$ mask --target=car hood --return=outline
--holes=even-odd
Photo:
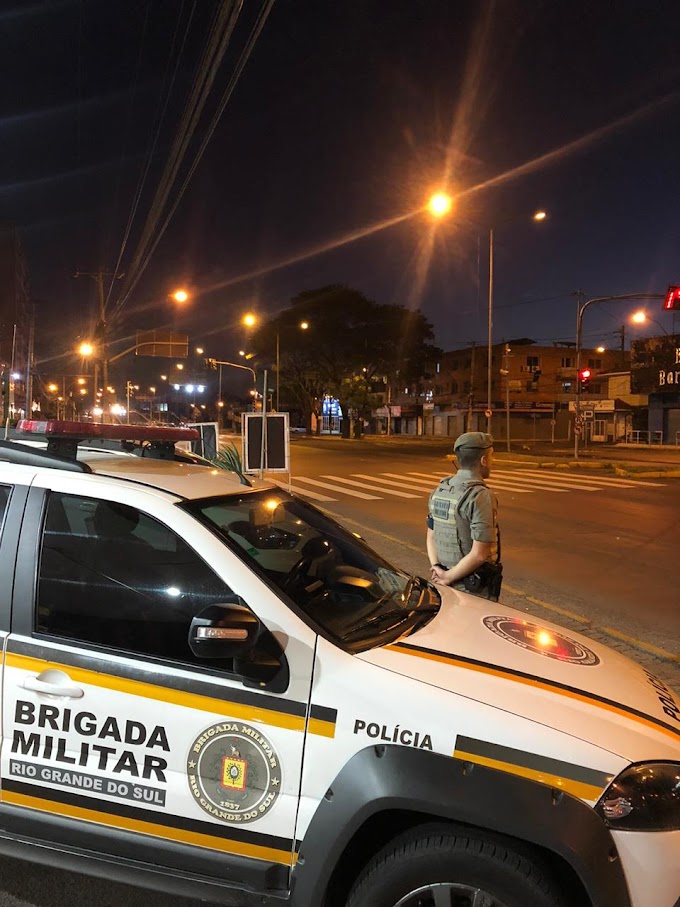
[[[357,657],[397,673],[545,725],[605,748],[633,762],[651,758],[680,760],[680,700],[661,679],[613,649],[550,622],[539,620],[503,605],[443,587],[441,610],[425,627],[386,646],[366,651]]]

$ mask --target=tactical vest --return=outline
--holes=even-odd
[[[433,521],[433,528],[436,550],[441,563],[448,567],[454,567],[472,548],[472,538],[469,522],[464,519],[456,519],[456,514],[465,501],[477,494],[479,489],[487,487],[483,481],[475,480],[456,486],[452,476],[443,480],[430,497],[429,508]],[[496,538],[492,544],[492,560],[497,560],[498,534],[496,527]]]

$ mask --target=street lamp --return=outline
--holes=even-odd
[[[656,320],[647,315],[645,311],[640,310],[631,315],[631,322],[640,325],[651,322],[657,325],[667,337],[668,333],[664,327]]]
[[[488,232],[489,250],[488,279],[487,358],[487,407],[486,411],[487,425],[487,432],[491,431],[492,358],[493,311],[494,297],[494,228],[490,227]],[[453,206],[453,199],[444,192],[437,192],[430,197],[427,207],[434,218],[440,218],[449,213]],[[547,219],[547,212],[538,209],[532,216],[532,221],[541,222]]]
[[[171,294],[171,298],[179,304],[183,304],[189,300],[189,294],[185,289],[179,289]]]
[[[277,327],[276,336],[276,408],[277,412],[280,411],[279,401],[280,383],[280,327]],[[299,329],[305,331],[309,329],[309,322],[303,320],[298,325]]]
[[[612,295],[592,298],[583,303],[578,310],[576,332],[576,389],[574,439],[574,458],[578,460],[581,425],[580,405],[581,389],[581,359],[582,337],[582,322],[585,309],[591,305],[607,301],[620,301],[632,299],[664,299],[666,294],[632,293],[633,294]],[[642,313],[635,313],[639,316]]]

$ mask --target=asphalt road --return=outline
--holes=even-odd
[[[663,654],[680,657],[680,623],[676,566],[680,544],[680,478],[618,478],[611,471],[547,469],[499,453],[491,480],[499,497],[505,577],[502,602],[588,634],[638,659],[680,690],[680,662]],[[387,558],[410,572],[426,573],[428,563],[424,553],[425,520],[428,491],[449,468],[442,443],[381,443],[306,439],[291,444],[292,486],[361,535]],[[7,859],[0,859],[0,907],[143,907],[191,907],[195,902]],[[287,486],[289,477],[280,475],[275,477]]]
[[[518,592],[544,601],[680,656],[680,615],[676,565],[680,542],[680,479],[666,476],[652,478],[620,477],[604,469],[543,468],[499,452],[495,456],[490,482],[499,499],[505,584]],[[395,562],[423,573],[428,565],[424,555],[425,522],[428,491],[451,466],[441,445],[334,443],[319,438],[291,444],[292,487],[341,520],[350,521],[373,534],[372,540]]]

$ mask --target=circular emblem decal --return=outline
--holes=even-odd
[[[210,815],[225,822],[244,824],[261,818],[272,808],[278,796],[281,783],[280,759],[268,739],[254,727],[240,722],[223,722],[207,728],[193,743],[187,761],[187,774],[190,788],[198,804]]]
[[[584,666],[593,666],[599,664],[600,659],[594,652],[581,643],[562,634],[523,620],[499,616],[489,616],[484,618],[484,625],[494,633],[509,642],[540,655],[572,664]]]

